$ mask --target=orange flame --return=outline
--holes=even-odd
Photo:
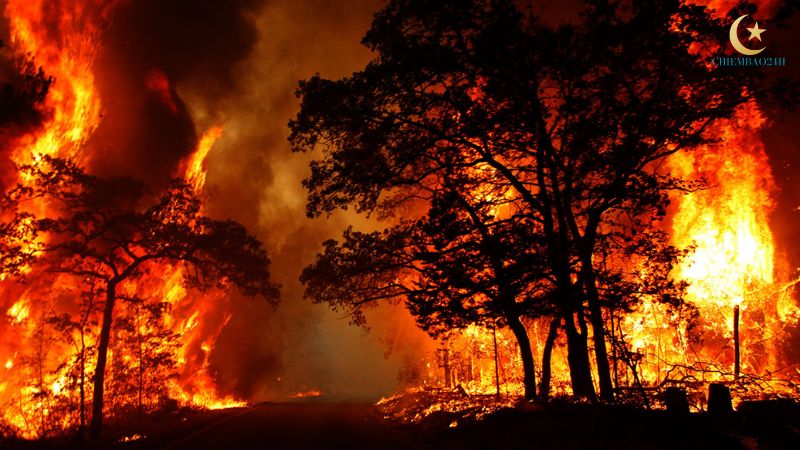
[[[209,372],[210,356],[217,338],[232,317],[225,310],[227,304],[225,297],[216,292],[189,296],[182,286],[183,268],[179,266],[169,266],[161,277],[167,281],[162,285],[164,297],[174,308],[174,312],[167,320],[175,323],[182,332],[183,344],[179,351],[179,377],[170,386],[170,395],[186,405],[201,406],[210,409],[218,409],[245,406],[247,403],[232,396],[222,396],[218,394],[213,376]],[[182,177],[193,186],[196,192],[202,192],[206,184],[206,175],[205,160],[224,130],[221,126],[214,126],[207,130],[201,137],[195,150],[182,164]]]
[[[0,390],[0,425],[20,436],[30,438],[74,427],[77,420],[77,375],[68,372],[67,360],[74,364],[78,346],[91,350],[96,344],[94,336],[73,330],[60,335],[49,323],[58,313],[67,312],[71,316],[80,315],[76,281],[63,275],[50,280],[45,274],[31,274],[31,283],[25,286],[0,278],[0,337],[0,361],[5,361]],[[20,58],[30,59],[54,80],[43,105],[44,121],[38,129],[16,138],[11,155],[16,164],[30,163],[44,155],[72,159],[84,166],[91,157],[86,143],[100,124],[102,104],[95,84],[94,65],[102,29],[98,28],[114,6],[116,1],[71,2],[63,5],[47,0],[8,0],[4,13],[10,22],[11,47]],[[187,291],[183,286],[183,268],[164,264],[157,273],[120,287],[124,294],[141,298],[161,299],[172,307],[160,323],[181,340],[175,349],[167,340],[154,351],[170,353],[177,364],[177,377],[158,379],[158,374],[151,376],[156,382],[164,384],[169,396],[182,405],[210,408],[241,406],[244,402],[218,393],[208,362],[216,339],[231,317],[224,297],[219,291],[202,294]],[[203,135],[194,154],[184,162],[181,175],[199,192],[206,185],[205,158],[222,132],[222,127],[214,127]],[[141,361],[125,347],[113,348],[109,352],[109,383],[126,383],[126,370],[134,370]],[[169,107],[176,104],[168,80],[155,70],[145,82]],[[152,332],[151,326],[137,323],[131,331],[117,330],[112,340],[118,341]],[[86,353],[86,400],[91,398],[90,370],[95,362],[90,350]],[[133,306],[121,306],[118,315],[138,320],[139,314]],[[31,213],[42,214],[50,209],[45,202],[27,205]],[[28,182],[18,175],[17,182]]]
[[[206,182],[206,177],[205,162],[209,153],[218,139],[222,136],[223,128],[220,126],[214,126],[205,132],[200,139],[195,151],[184,163],[185,167],[183,177],[193,186],[196,191],[200,192],[204,189]]]
[[[70,14],[63,14],[53,17],[59,8],[47,7],[45,0],[24,1],[10,0],[6,6],[5,14],[10,20],[11,43],[18,55],[31,58],[47,72],[56,82],[51,86],[46,102],[46,108],[50,114],[49,119],[39,132],[23,137],[13,156],[17,163],[28,162],[36,155],[46,155],[82,159],[83,145],[100,122],[100,100],[95,86],[92,68],[96,54],[99,31],[93,24],[98,23],[114,3],[102,2],[88,6],[78,3],[68,6],[73,9]]]
[[[713,367],[712,378],[730,381],[734,360],[733,335],[734,307],[741,311],[740,330],[741,370],[746,373],[767,377],[785,363],[781,346],[787,337],[787,327],[797,322],[800,312],[789,288],[794,283],[786,277],[787,267],[776,250],[775,240],[768,220],[775,207],[774,196],[777,190],[767,156],[759,132],[766,120],[755,102],[749,102],[738,109],[734,117],[718,124],[710,133],[719,143],[672,155],[666,169],[683,179],[705,179],[707,189],[674,197],[671,233],[672,244],[680,248],[694,247],[693,253],[674,270],[673,277],[688,282],[687,301],[698,309],[700,326],[692,337],[684,331],[673,331],[671,321],[679,318],[668,315],[662,306],[651,303],[644,304],[638,314],[628,318],[626,324],[634,349],[650,355],[651,363],[646,365],[647,376],[652,382],[661,381],[675,363],[693,366]],[[706,5],[721,17],[736,3],[723,0],[691,2]],[[761,10],[771,10],[776,2],[762,1]],[[701,339],[700,345],[691,342],[693,337]]]

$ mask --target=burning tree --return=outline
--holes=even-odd
[[[339,304],[349,298],[356,309],[364,303],[363,292],[391,286],[392,296],[409,298],[438,276],[461,297],[472,296],[477,305],[486,293],[457,283],[480,273],[494,283],[505,278],[506,260],[517,261],[529,250],[543,263],[529,266],[530,275],[516,272],[511,282],[521,284],[508,301],[515,307],[526,304],[526,292],[543,291],[536,298],[539,311],[552,311],[565,334],[573,393],[579,397],[595,399],[591,370],[593,357],[602,398],[614,398],[606,335],[611,311],[625,311],[648,299],[679,306],[684,285],[668,276],[683,252],[670,246],[659,227],[668,205],[670,191],[691,192],[703,186],[663,170],[667,158],[714,142],[716,136],[708,130],[746,104],[768,99],[769,90],[757,82],[758,74],[714,70],[697,47],[723,48],[721,21],[710,17],[705,9],[678,1],[633,2],[628,10],[613,2],[589,1],[582,22],[552,29],[519,11],[513,2],[395,0],[378,13],[363,43],[378,56],[363,70],[336,82],[317,76],[300,84],[301,110],[292,126],[291,142],[297,152],[322,146],[324,156],[311,164],[312,174],[306,181],[311,217],[352,206],[359,212],[378,212],[384,217],[403,212],[422,216],[446,244],[414,236],[417,254],[402,261],[420,273],[421,261],[451,273],[433,272],[412,281],[413,291],[395,278],[377,276],[350,286],[356,293],[333,299],[326,290],[339,281],[322,269],[341,275],[332,265],[317,263],[305,277],[314,298]],[[487,272],[477,252],[453,265],[453,254],[439,251],[451,244],[458,246],[460,235],[447,232],[484,200],[488,191],[514,212],[485,214],[470,225],[475,231],[487,225],[499,231],[492,239],[517,240],[516,248],[500,246],[504,253],[500,271]],[[327,243],[323,257],[347,268],[346,260],[357,261],[366,274],[372,252],[362,246],[384,246],[386,239],[349,233],[344,244]],[[451,216],[435,209],[446,190],[461,194],[462,202],[450,202]],[[411,306],[424,323],[441,318],[439,309]],[[528,229],[522,241],[497,226],[500,222],[518,224],[507,229]],[[451,311],[468,322],[480,319],[466,308]],[[631,261],[651,261],[650,271],[631,269]],[[375,256],[378,273],[386,261]],[[645,234],[654,238],[646,245],[639,238]],[[593,356],[589,353],[589,335],[593,337]]]
[[[9,219],[3,224],[3,274],[14,274],[24,278],[36,266],[54,274],[72,277],[76,282],[99,287],[100,298],[89,301],[102,306],[92,393],[93,401],[90,430],[97,435],[102,425],[106,367],[116,303],[121,299],[143,308],[151,316],[162,314],[159,304],[145,305],[143,299],[125,294],[135,290],[138,280],[160,264],[178,264],[184,267],[183,278],[187,286],[202,290],[234,284],[249,296],[261,296],[274,303],[278,297],[277,287],[270,282],[268,269],[270,261],[261,243],[236,222],[215,220],[200,214],[200,203],[191,186],[177,179],[160,195],[153,195],[139,182],[124,178],[101,179],[89,174],[69,160],[43,156],[19,168],[23,180],[3,198],[3,216]],[[86,327],[88,318],[60,321],[60,328]],[[48,207],[44,212],[39,206],[43,200]],[[137,336],[140,346],[145,345],[143,336]],[[143,376],[139,373],[140,391]],[[135,323],[129,329],[139,329]],[[86,349],[81,348],[81,359]],[[146,367],[140,359],[140,368]]]

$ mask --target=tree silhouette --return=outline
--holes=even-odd
[[[191,187],[177,179],[160,195],[150,195],[141,183],[125,178],[102,179],[88,174],[71,161],[41,155],[33,164],[18,167],[24,181],[6,195],[3,202],[6,217],[12,217],[3,224],[3,272],[24,276],[30,267],[39,265],[49,271],[77,276],[84,280],[99,283],[103,290],[102,314],[94,375],[93,403],[90,430],[96,436],[102,427],[104,380],[115,305],[119,297],[117,290],[122,282],[134,282],[144,269],[163,262],[179,263],[185,265],[184,281],[188,286],[202,289],[233,284],[250,296],[259,295],[274,303],[278,297],[277,285],[270,283],[268,269],[270,261],[260,242],[248,234],[242,226],[232,221],[213,220],[201,214],[199,201]],[[35,201],[44,203],[48,212],[41,214],[31,207]]]
[[[77,387],[78,393],[79,423],[79,430],[82,434],[86,428],[86,392],[87,366],[92,356],[88,341],[94,338],[93,332],[97,325],[96,318],[98,307],[98,283],[96,279],[91,279],[80,294],[80,308],[76,317],[67,313],[57,315],[50,319],[50,323],[60,334],[64,341],[74,347],[75,352],[71,362],[67,361],[69,377],[73,390]]]
[[[45,74],[42,68],[36,68],[31,60],[26,60],[18,68],[15,64],[13,70],[3,70],[3,78],[4,82],[0,88],[0,129],[13,126],[22,127],[35,124],[41,119],[42,113],[40,106],[46,97],[53,80]],[[0,49],[4,44],[0,40]],[[6,64],[3,60],[0,64]]]
[[[531,243],[529,228],[520,220],[496,220],[491,216],[482,216],[473,208],[474,221],[455,204],[457,195],[452,194],[444,199],[435,199],[427,216],[415,221],[404,221],[382,232],[362,233],[347,229],[342,242],[330,241],[324,242],[324,250],[313,264],[304,270],[300,280],[306,285],[306,296],[317,302],[326,302],[335,309],[345,311],[352,315],[354,324],[366,324],[362,308],[383,300],[402,299],[416,319],[419,326],[434,337],[439,337],[452,330],[475,324],[487,326],[504,325],[512,330],[517,340],[523,365],[525,394],[528,399],[536,395],[535,367],[529,337],[521,321],[521,317],[536,317],[542,314],[541,287],[530,279],[543,273],[532,269],[542,265]]]
[[[363,42],[376,56],[364,69],[338,81],[315,77],[300,83],[301,111],[291,125],[293,149],[299,152],[321,147],[324,155],[311,163],[311,176],[304,182],[309,192],[308,211],[311,217],[348,207],[385,216],[422,208],[426,214],[433,197],[420,195],[445,185],[458,186],[470,171],[494,189],[499,189],[518,212],[514,217],[529,222],[528,245],[547,266],[526,282],[549,282],[549,292],[540,296],[561,318],[553,322],[565,331],[573,393],[579,397],[595,399],[588,345],[590,325],[601,397],[611,400],[613,393],[603,313],[642,297],[605,295],[608,286],[623,283],[599,266],[602,254],[644,251],[647,247],[629,245],[639,233],[656,228],[668,205],[668,192],[697,188],[660,170],[665,159],[677,152],[691,150],[710,141],[709,128],[746,102],[766,99],[770,89],[759,83],[759,72],[714,70],[707,58],[724,47],[723,22],[710,18],[704,8],[673,0],[655,2],[635,1],[628,6],[601,0],[589,1],[580,21],[549,29],[534,15],[525,15],[510,1],[439,2],[431,0],[392,0],[377,14]],[[680,254],[665,244],[660,249],[666,271]],[[627,277],[626,283],[651,283]],[[672,303],[681,299],[665,295]],[[642,291],[626,288],[617,292]]]

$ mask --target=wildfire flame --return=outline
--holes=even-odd
[[[634,312],[613,323],[611,332],[623,340],[633,355],[639,381],[646,386],[661,386],[665,383],[703,384],[711,381],[732,382],[734,378],[734,315],[738,316],[738,338],[741,355],[740,373],[757,380],[760,391],[756,395],[794,393],[790,384],[782,384],[781,375],[791,379],[792,373],[781,373],[782,369],[794,367],[785,361],[783,348],[788,337],[788,329],[800,320],[800,311],[790,289],[797,282],[788,278],[789,268],[777,249],[769,219],[775,208],[776,187],[760,132],[767,122],[756,102],[749,102],[738,109],[732,118],[718,123],[708,133],[717,143],[675,154],[667,161],[665,171],[687,180],[705,180],[706,188],[687,194],[673,195],[667,230],[675,247],[693,250],[672,272],[673,279],[688,282],[686,303],[696,309],[697,317],[686,316],[653,299],[645,299]],[[471,326],[447,342],[445,350],[450,358],[446,370],[440,358],[433,366],[439,369],[434,375],[427,375],[419,385],[442,385],[441,372],[457,372],[447,376],[472,393],[487,394],[494,390],[494,376],[475,375],[474,364],[492,365],[485,348],[491,341],[491,330]],[[556,394],[570,393],[563,337],[559,337],[553,357],[553,387]],[[528,325],[536,359],[540,360],[547,327],[546,321],[536,320]],[[501,377],[504,392],[521,393],[519,363],[512,363]],[[732,0],[687,0],[710,8],[715,15],[722,17],[739,2]],[[633,385],[628,368],[617,360],[620,356],[610,351],[620,385]],[[501,368],[503,358],[519,361],[514,346],[501,349]],[[762,12],[773,11],[778,1],[766,0],[758,2]],[[734,394],[741,398],[747,396],[747,384],[734,386]],[[463,342],[483,343],[470,349],[463,349]]]
[[[674,197],[669,231],[674,245],[695,250],[674,272],[674,278],[689,282],[687,301],[699,310],[702,344],[697,344],[685,329],[675,329],[676,317],[657,302],[646,302],[620,325],[627,344],[643,357],[639,367],[644,384],[657,385],[671,375],[673,366],[715,365],[714,379],[728,379],[733,356],[732,342],[734,306],[741,312],[742,371],[754,374],[768,374],[780,368],[787,325],[797,322],[800,313],[787,287],[790,283],[767,219],[774,208],[775,185],[759,132],[766,122],[756,103],[747,103],[730,119],[713,130],[721,143],[672,156],[667,165],[670,172],[683,178],[706,178],[708,189]],[[43,155],[73,159],[85,166],[91,159],[86,143],[101,123],[102,102],[95,84],[94,65],[102,31],[100,27],[114,7],[115,1],[70,2],[68,6],[48,0],[7,0],[5,14],[10,24],[11,48],[22,59],[30,59],[54,79],[42,109],[44,120],[40,127],[14,138],[11,158],[17,164],[31,163]],[[76,349],[95,347],[95,336],[76,327],[61,337],[46,323],[62,310],[77,315],[74,280],[34,273],[28,286],[0,279],[0,361],[4,361],[0,386],[0,433],[6,429],[27,438],[76,427],[76,383],[82,378],[66,370],[65,360],[75,364]],[[163,352],[176,360],[176,374],[161,381],[158,373],[148,375],[153,382],[166,383],[167,395],[182,405],[218,408],[246,405],[242,400],[219,393],[211,361],[217,339],[231,318],[228,300],[221,292],[197,293],[184,288],[182,266],[165,264],[133,283],[127,283],[119,289],[124,295],[160,299],[170,307],[158,323],[172,336],[148,351]],[[451,335],[438,353],[410,363],[407,381],[416,388],[438,386],[459,387],[472,394],[504,394],[519,393],[523,386],[513,335],[507,331],[473,326]],[[177,174],[201,193],[206,189],[206,158],[223,134],[223,128],[215,125],[202,134],[195,151],[183,161]],[[109,383],[125,384],[132,370],[141,369],[141,358],[127,348],[112,346],[109,352]],[[128,331],[117,331],[113,338],[120,341],[158,332],[139,317],[144,314],[133,306],[121,306],[119,313],[134,321]],[[173,113],[177,108],[168,76],[154,68],[144,82]],[[560,340],[553,354],[553,388],[559,393],[569,392],[564,345]],[[536,358],[541,361],[541,347],[548,330],[546,321],[528,323]],[[720,11],[728,11],[734,0],[708,1]],[[296,398],[321,396],[323,392],[315,389],[290,394]],[[28,206],[34,214],[46,212],[49,206],[43,202]],[[492,200],[497,192],[477,189],[473,194]],[[94,359],[88,352],[85,367],[93,367]],[[14,182],[28,182],[18,173]]]
[[[800,312],[789,288],[793,283],[788,277],[786,264],[778,253],[769,219],[775,207],[776,187],[760,132],[767,122],[757,104],[752,101],[741,106],[732,118],[717,124],[709,133],[717,143],[674,155],[667,161],[667,170],[682,179],[705,180],[705,189],[683,195],[674,195],[670,234],[672,244],[680,248],[693,248],[692,253],[673,271],[674,278],[688,282],[687,302],[697,308],[699,322],[694,337],[673,329],[673,324],[681,319],[669,315],[662,306],[651,302],[645,303],[635,315],[627,318],[625,327],[634,350],[650,357],[643,366],[644,377],[655,384],[669,377],[676,364],[711,371],[701,374],[704,379],[730,381],[734,370],[735,339],[739,339],[742,356],[741,370],[752,375],[767,376],[784,367],[783,344],[788,336],[787,328],[797,322]],[[693,2],[704,4],[721,16],[732,6],[723,1]],[[742,313],[738,336],[734,337],[734,316]],[[761,5],[765,10],[775,5],[767,0]]]
[[[186,160],[184,174],[184,178],[194,187],[196,191],[200,192],[204,189],[206,182],[206,178],[205,161],[209,153],[216,142],[222,135],[223,129],[221,126],[215,126],[206,131],[202,136],[198,144],[196,151]]]
[[[102,105],[95,82],[94,65],[102,29],[98,28],[115,5],[114,1],[72,2],[68,5],[53,5],[44,0],[25,1],[9,0],[4,13],[10,23],[11,47],[20,58],[30,60],[54,80],[42,107],[44,119],[40,127],[16,138],[11,155],[16,164],[29,164],[45,155],[72,159],[84,166],[92,157],[85,144],[100,124]],[[74,304],[75,288],[72,281],[60,276],[46,283],[44,275],[30,274],[33,281],[27,287],[0,279],[0,305],[4,320],[0,321],[0,360],[5,361],[3,379],[0,385],[0,425],[21,436],[31,438],[75,426],[77,404],[75,393],[79,377],[65,369],[65,362],[74,360],[77,344],[91,350],[96,344],[94,335],[73,330],[62,338],[46,324],[61,311],[77,312]],[[218,393],[213,372],[209,366],[216,339],[230,319],[225,298],[220,292],[198,293],[184,290],[182,268],[166,264],[141,280],[121,287],[125,295],[162,299],[171,307],[161,319],[163,327],[179,339],[179,347],[173,348],[166,339],[162,347],[148,350],[172,355],[177,364],[175,377],[148,375],[153,382],[167,383],[168,395],[182,405],[209,408],[241,407],[245,402]],[[222,127],[213,127],[200,138],[196,151],[183,163],[179,174],[200,193],[207,183],[204,160],[222,133]],[[142,363],[140,358],[122,348],[113,348],[109,352],[108,383],[125,383],[126,371]],[[154,332],[151,325],[139,323],[141,312],[125,305],[116,314],[131,317],[137,322],[132,331],[116,333],[112,339],[123,340],[130,334],[142,336]],[[154,71],[148,79],[148,88],[163,93],[165,102],[172,101],[168,80],[162,72]],[[27,205],[31,213],[40,214],[49,211],[46,202]],[[94,365],[94,357],[87,351],[85,365],[87,373]],[[87,374],[83,379],[89,400],[92,396]],[[16,182],[28,182],[18,173]]]
[[[224,296],[217,293],[209,293],[192,298],[187,295],[181,284],[183,267],[171,267],[166,271],[168,282],[163,285],[166,298],[174,305],[179,307],[177,311],[194,311],[187,319],[181,320],[176,317],[171,317],[166,320],[177,322],[183,331],[183,345],[179,351],[180,373],[178,382],[171,385],[171,395],[185,404],[205,407],[209,409],[218,409],[244,406],[248,404],[231,396],[218,396],[214,379],[209,373],[209,357],[218,336],[232,317],[223,310],[226,305]],[[202,192],[206,183],[205,160],[214,145],[222,135],[223,130],[222,126],[213,126],[203,134],[194,153],[184,161],[182,177],[198,192]],[[200,320],[209,321],[207,326],[198,326]]]
[[[46,155],[82,159],[83,145],[99,124],[101,104],[94,81],[93,67],[100,30],[96,26],[114,4],[110,2],[86,5],[79,2],[71,6],[71,14],[53,14],[53,10],[47,7],[45,0],[31,1],[9,0],[4,15],[9,19],[12,45],[16,53],[22,57],[29,57],[56,81],[51,87],[46,100],[46,109],[50,116],[45,124],[34,133],[22,137],[13,154],[16,163],[31,162],[36,155]]]

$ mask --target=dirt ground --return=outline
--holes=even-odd
[[[403,424],[388,418],[377,408],[367,403],[315,402],[269,403],[246,408],[217,411],[179,411],[151,417],[147,420],[126,427],[110,426],[100,442],[89,442],[69,437],[29,442],[7,440],[0,442],[0,448],[20,450],[107,449],[148,450],[152,449],[191,450],[214,449],[372,449],[381,450],[404,449],[549,449],[624,449],[628,450],[697,449],[800,450],[800,406],[792,402],[765,402],[726,417],[713,417],[703,414],[674,417],[663,411],[648,411],[632,408],[562,403],[520,408],[502,407],[479,418],[440,411],[428,415],[417,423]]]

